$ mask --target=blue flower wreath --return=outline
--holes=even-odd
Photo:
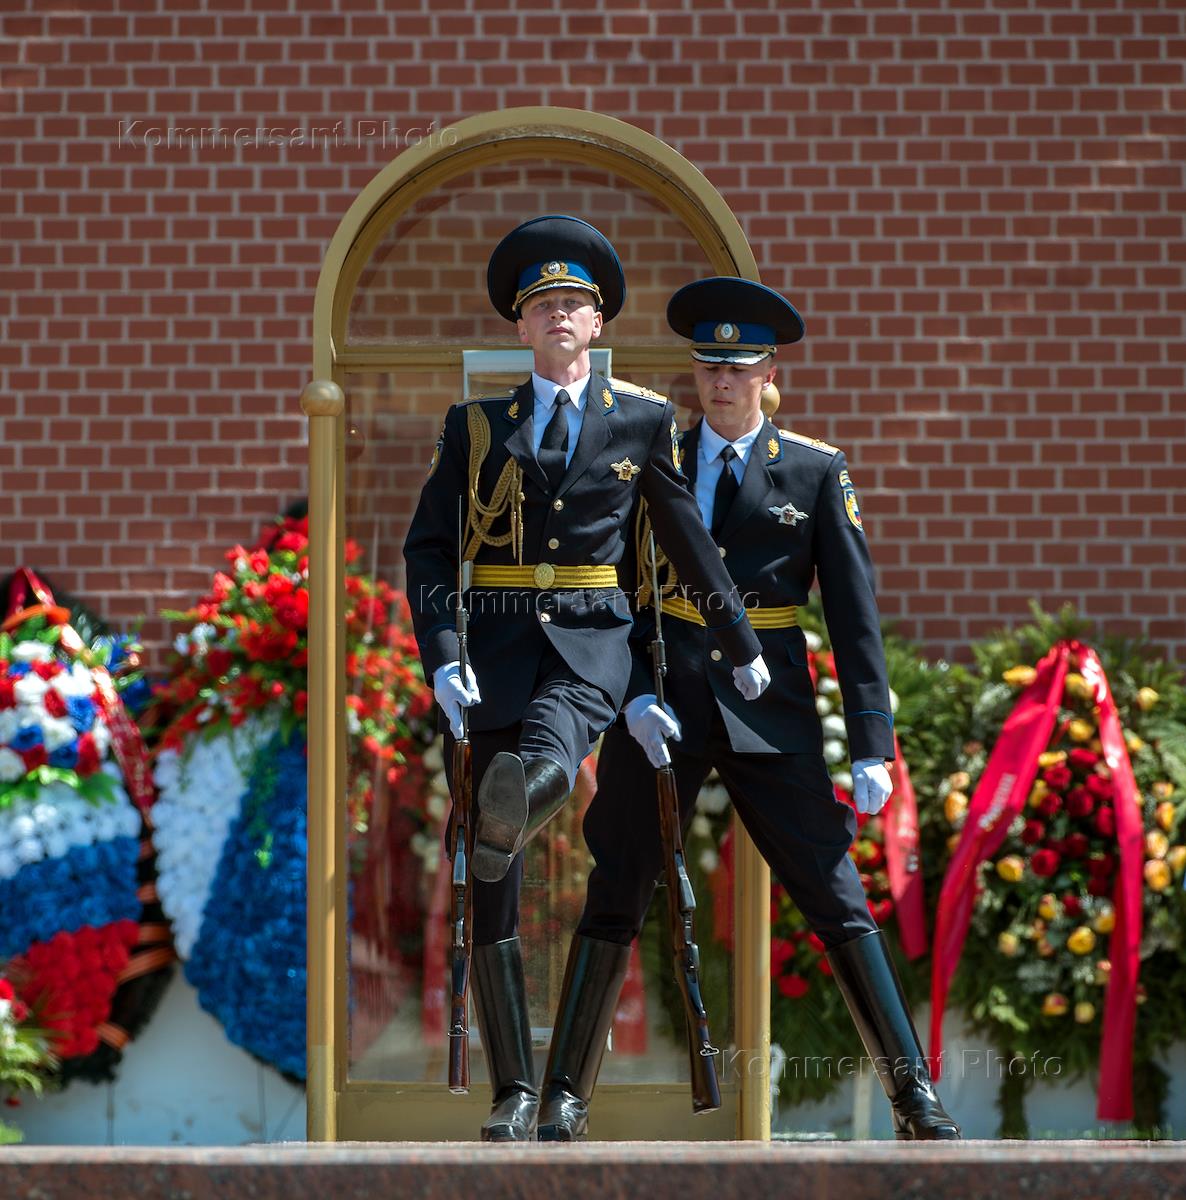
[[[26,865],[14,877],[0,881],[0,960],[24,952],[31,943],[50,940],[59,930],[74,931],[85,925],[100,926],[127,918],[139,920],[142,904],[136,894],[139,839],[121,836],[111,840],[70,848],[65,855]]]
[[[307,763],[304,740],[297,734],[286,744],[279,735],[255,757],[240,812],[227,834],[195,947],[184,971],[197,990],[201,1006],[222,1023],[230,1040],[289,1075],[305,1077]]]

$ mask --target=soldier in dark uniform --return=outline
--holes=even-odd
[[[442,711],[448,765],[463,706],[470,709],[474,785],[478,799],[473,869],[473,990],[492,1079],[494,1108],[482,1131],[483,1140],[532,1139],[538,1107],[517,928],[523,845],[569,798],[579,764],[618,713],[630,676],[632,613],[615,571],[628,541],[630,516],[640,495],[722,653],[734,667],[730,684],[740,695],[756,698],[769,680],[760,646],[679,467],[673,406],[659,395],[591,372],[588,347],[624,302],[624,277],[613,247],[595,228],[573,217],[540,217],[513,230],[495,250],[487,270],[490,299],[534,351],[534,375],[515,390],[454,405],[448,412],[404,547],[410,607],[424,666]],[[453,613],[458,576],[458,505],[464,497],[464,557],[473,561],[472,587],[468,595],[470,671],[461,678]]]
[[[817,576],[838,671],[853,767],[855,805],[860,812],[879,812],[892,790],[886,765],[894,756],[893,724],[871,562],[844,453],[823,442],[777,428],[761,410],[762,392],[773,385],[775,345],[796,342],[804,335],[800,317],[784,298],[759,284],[728,277],[691,283],[671,299],[667,317],[674,331],[692,340],[693,367],[704,418],[682,438],[683,463],[703,517],[748,608],[767,661],[779,663],[770,688],[753,705],[738,704],[705,627],[669,572],[661,603],[667,660],[667,713],[657,706],[648,653],[654,610],[640,603],[635,660],[623,721],[606,734],[600,754],[597,792],[584,821],[585,838],[596,863],[572,947],[545,1077],[539,1140],[575,1140],[586,1135],[587,1109],[630,953],[663,864],[652,767],[672,761],[685,825],[709,770],[715,766],[755,844],[827,949],[830,966],[892,1105],[896,1135],[906,1139],[957,1139],[960,1130],[941,1106],[881,932],[870,914],[850,849],[857,829],[854,810],[836,799],[826,766],[804,634],[795,615]],[[667,538],[656,528],[661,552]]]

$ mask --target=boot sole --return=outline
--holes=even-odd
[[[475,843],[471,866],[472,874],[483,882],[497,882],[505,877],[518,850],[529,816],[524,767],[518,756],[507,752],[501,752],[495,755],[483,778],[479,791]]]

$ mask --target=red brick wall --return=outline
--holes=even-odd
[[[304,486],[305,430],[296,399],[309,374],[312,295],[323,250],[354,194],[403,147],[403,134],[504,105],[555,104],[605,111],[659,135],[703,169],[737,212],[769,283],[789,293],[807,316],[809,337],[779,376],[788,420],[848,450],[879,569],[884,610],[932,651],[956,655],[967,638],[1024,612],[1028,598],[1074,601],[1111,630],[1146,631],[1180,660],[1186,655],[1186,495],[1178,462],[1186,456],[1185,291],[1186,5],[1063,3],[864,6],[810,2],[665,9],[614,0],[598,12],[494,5],[340,3],[334,16],[246,0],[249,11],[201,16],[163,0],[126,5],[82,1],[61,14],[40,3],[4,17],[0,45],[0,323],[0,535],[5,565],[31,561],[116,620],[187,602],[205,586],[225,544],[245,539]],[[179,126],[353,127],[364,118],[397,127],[388,144],[147,148],[143,130]]]

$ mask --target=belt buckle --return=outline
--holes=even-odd
[[[551,563],[540,563],[535,566],[533,572],[533,580],[536,586],[541,589],[549,589],[553,584],[556,577],[556,569]]]

